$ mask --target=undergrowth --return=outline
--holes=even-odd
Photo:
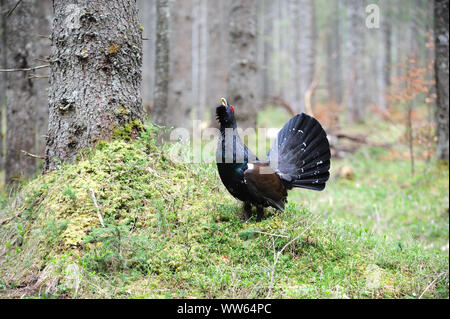
[[[287,298],[389,298],[448,297],[448,253],[424,248],[420,235],[415,241],[386,236],[383,228],[348,222],[334,211],[343,208],[332,204],[317,206],[311,205],[294,193],[284,213],[266,208],[266,217],[260,222],[243,222],[241,205],[229,195],[221,183],[214,164],[188,164],[171,161],[169,144],[156,145],[156,128],[149,125],[138,139],[129,142],[121,139],[98,143],[93,150],[84,152],[76,163],[61,165],[57,170],[37,178],[24,185],[17,195],[4,203],[0,216],[0,295],[4,297],[63,298],[265,298],[272,287],[271,297]],[[283,252],[275,265],[275,256],[285,245],[298,236]],[[319,199],[321,193],[312,193]]]

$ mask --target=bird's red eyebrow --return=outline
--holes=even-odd
[[[229,105],[229,106],[232,110],[234,113],[234,106],[233,105]]]

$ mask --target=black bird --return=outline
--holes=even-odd
[[[219,175],[226,188],[234,197],[244,202],[244,211],[246,220],[251,218],[252,206],[257,206],[257,221],[262,219],[264,207],[270,206],[282,211],[287,203],[287,190],[297,187],[320,191],[324,189],[326,182],[329,178],[330,160],[330,148],[326,133],[318,121],[312,117],[303,113],[295,115],[287,122],[279,132],[269,151],[267,161],[260,161],[247,147],[241,140],[237,131],[237,126],[233,107],[222,97],[222,104],[216,107],[216,117],[220,124],[221,135],[219,139],[216,154],[216,159]]]

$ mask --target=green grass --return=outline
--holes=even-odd
[[[266,218],[259,222],[243,222],[241,204],[229,195],[221,183],[214,164],[183,164],[170,161],[170,145],[158,146],[154,141],[154,128],[148,127],[142,138],[132,142],[117,140],[107,143],[103,142],[73,165],[63,165],[60,169],[31,181],[12,199],[3,201],[0,230],[0,296],[7,298],[24,296],[35,298],[265,298],[272,287],[271,297],[284,298],[419,298],[448,298],[448,249],[442,249],[448,242],[448,168],[419,162],[416,177],[410,177],[408,160],[385,161],[383,150],[367,148],[347,159],[332,162],[332,177],[324,192],[297,190],[291,192],[286,210],[282,212],[266,209]],[[350,165],[355,171],[355,180],[338,179],[335,173],[340,165]],[[297,237],[281,254],[274,269],[275,256],[288,242]],[[100,224],[91,189],[97,202],[105,227]]]

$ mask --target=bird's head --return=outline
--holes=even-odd
[[[220,124],[222,128],[236,128],[236,122],[234,114],[234,109],[233,105],[230,105],[225,98],[221,98],[221,105],[217,106],[216,109],[216,117]]]

